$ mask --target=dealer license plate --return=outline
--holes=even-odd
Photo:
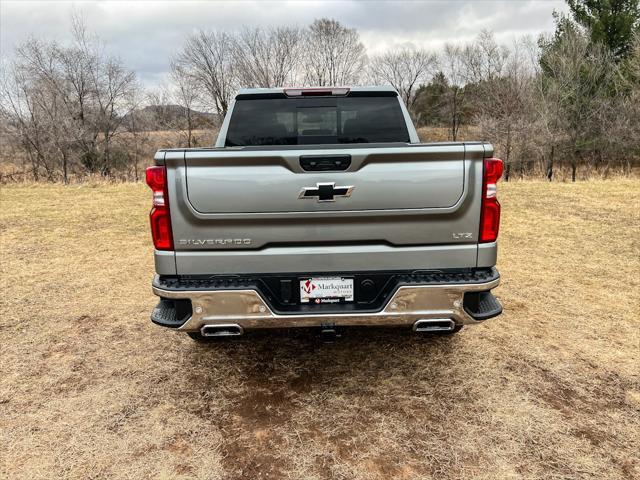
[[[301,303],[338,303],[342,301],[354,301],[354,282],[353,278],[334,277],[313,277],[300,280],[300,299]]]

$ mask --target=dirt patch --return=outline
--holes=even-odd
[[[239,418],[249,426],[254,428],[269,427],[281,423],[284,419],[291,407],[290,403],[287,399],[287,393],[282,390],[270,391],[255,391],[242,399],[238,407],[234,411]]]

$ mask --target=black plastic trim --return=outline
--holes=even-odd
[[[289,98],[282,92],[272,92],[270,93],[264,93],[244,94],[240,94],[236,95],[235,99],[238,100],[264,99],[284,99]]]
[[[357,91],[351,90],[347,96],[350,97],[397,97],[398,93],[395,91]]]
[[[464,296],[463,306],[466,313],[476,320],[486,320],[497,316],[501,314],[503,310],[502,306],[496,297],[489,291],[481,291],[479,292],[466,292]]]
[[[161,326],[172,328],[178,328],[184,324],[192,315],[192,307],[190,299],[172,299],[160,298],[160,300],[152,312],[151,317],[152,322]]]
[[[348,169],[351,164],[351,155],[345,154],[335,154],[331,155],[303,155],[298,158],[302,169],[306,171],[342,171]]]

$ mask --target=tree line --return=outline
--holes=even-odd
[[[77,15],[72,18],[72,41],[67,44],[31,39],[19,45],[3,72],[0,87],[0,128],[3,136],[0,174],[3,179],[20,178],[65,182],[88,175],[138,180],[142,166],[149,162],[155,131],[175,131],[175,136],[165,137],[162,146],[191,147],[203,144],[198,132],[215,130],[239,87],[254,87],[389,84],[396,88],[407,106],[423,140],[488,140],[505,163],[505,178],[541,177],[552,180],[635,173],[640,157],[640,14],[637,0],[568,0],[569,15],[555,14],[556,32],[536,39],[522,38],[508,45],[499,44],[491,32],[481,31],[474,41],[464,44],[447,44],[439,51],[402,47],[369,56],[356,30],[331,19],[317,19],[309,27],[283,26],[225,31],[198,31],[188,36],[173,57],[165,88],[145,92],[133,72],[91,35]]]

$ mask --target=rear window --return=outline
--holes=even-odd
[[[252,98],[238,99],[232,113],[226,139],[226,146],[290,145],[409,142],[409,135],[397,96],[359,96],[355,97],[262,98]]]

